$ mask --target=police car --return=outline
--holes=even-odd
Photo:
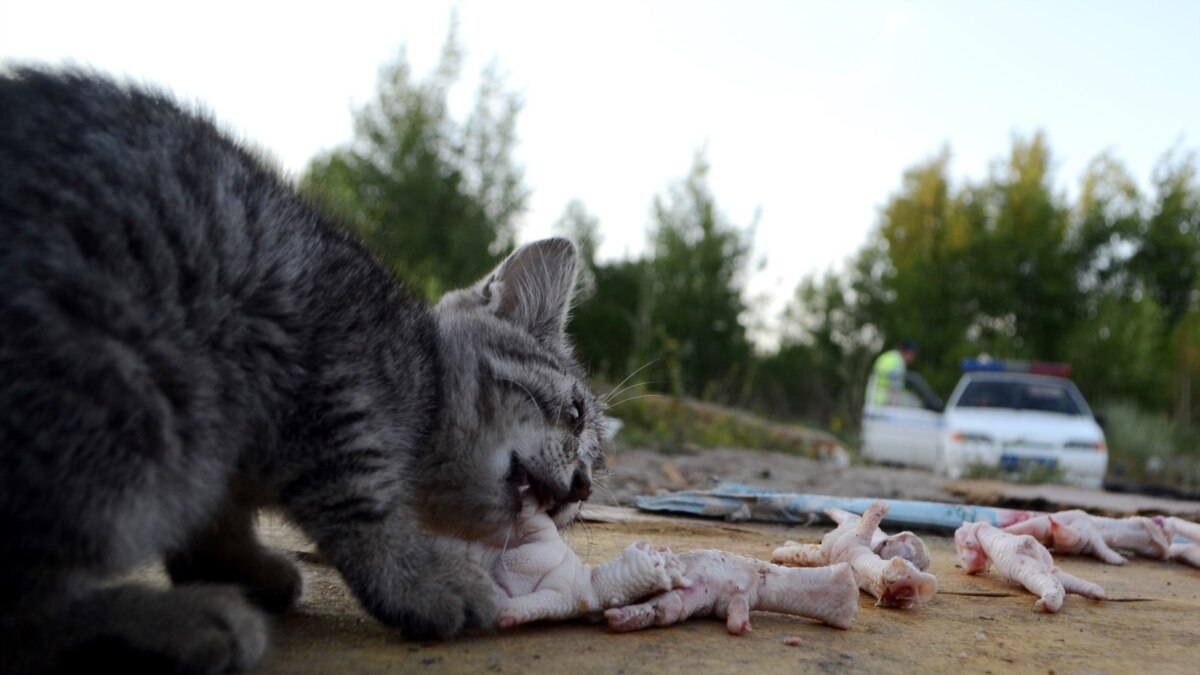
[[[967,358],[961,363],[964,373],[944,407],[918,377],[909,377],[899,400],[880,405],[868,400],[863,413],[863,455],[878,461],[929,467],[951,478],[961,477],[974,465],[1018,472],[1039,468],[1080,486],[1101,487],[1108,461],[1105,434],[1079,391],[1069,378],[1070,368],[1066,364]],[[868,391],[873,391],[874,382],[868,382]]]

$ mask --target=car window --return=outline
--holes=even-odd
[[[957,406],[962,407],[1003,408],[1016,408],[1018,401],[1018,388],[1015,383],[1007,382],[983,381],[976,381],[968,384],[960,397]]]
[[[1037,383],[984,380],[969,383],[962,393],[957,403],[958,407],[993,408],[1001,408],[1039,411],[1072,415],[1083,414],[1067,387],[1052,383]]]
[[[1021,408],[1025,409],[1073,415],[1078,415],[1082,413],[1066,388],[1060,385],[1026,384],[1021,387]]]

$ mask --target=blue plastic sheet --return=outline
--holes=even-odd
[[[638,508],[649,511],[662,511],[738,521],[750,520],[764,522],[808,524],[827,519],[823,511],[830,508],[838,508],[860,515],[877,499],[869,498],[851,498],[772,491],[736,483],[727,483],[710,490],[677,492],[656,496],[640,496],[635,499]],[[891,508],[882,523],[893,528],[953,531],[965,522],[983,521],[1001,527],[1043,514],[1039,512],[987,507],[974,505],[894,499],[884,499]]]

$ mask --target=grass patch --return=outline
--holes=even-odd
[[[829,433],[797,425],[776,423],[739,410],[695,400],[648,393],[622,402],[607,413],[623,422],[616,441],[629,446],[654,448],[667,454],[684,451],[691,447],[709,447],[751,448],[784,452],[817,458],[843,446],[840,439]]]
[[[1187,492],[1200,492],[1200,428],[1177,423],[1165,415],[1149,413],[1128,402],[1113,402],[1101,406],[1099,410],[1106,420],[1105,432],[1109,449],[1109,477],[1119,481],[1150,483],[1178,488]]]
[[[990,480],[1000,480],[1009,482],[1029,484],[1067,483],[1064,473],[1061,468],[1035,464],[1027,465],[1016,470],[1012,470],[993,465],[977,462],[969,465],[962,476],[967,479]]]

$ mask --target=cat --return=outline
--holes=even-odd
[[[264,506],[277,507],[319,545],[367,611],[411,638],[445,637],[496,621],[496,599],[483,571],[465,555],[466,542],[513,525],[523,492],[532,492],[560,527],[574,519],[603,461],[601,407],[565,334],[578,263],[573,243],[557,237],[519,247],[473,287],[449,292],[432,308],[383,269],[354,237],[307,202],[257,155],[222,133],[206,115],[180,106],[164,93],[87,71],[18,67],[0,75],[0,651],[3,669],[19,672],[113,663],[122,668],[207,672],[252,668],[268,646],[263,610],[282,612],[301,595],[301,576],[292,562],[256,541],[252,518]],[[167,590],[106,581],[155,556],[163,558],[173,585]]]

